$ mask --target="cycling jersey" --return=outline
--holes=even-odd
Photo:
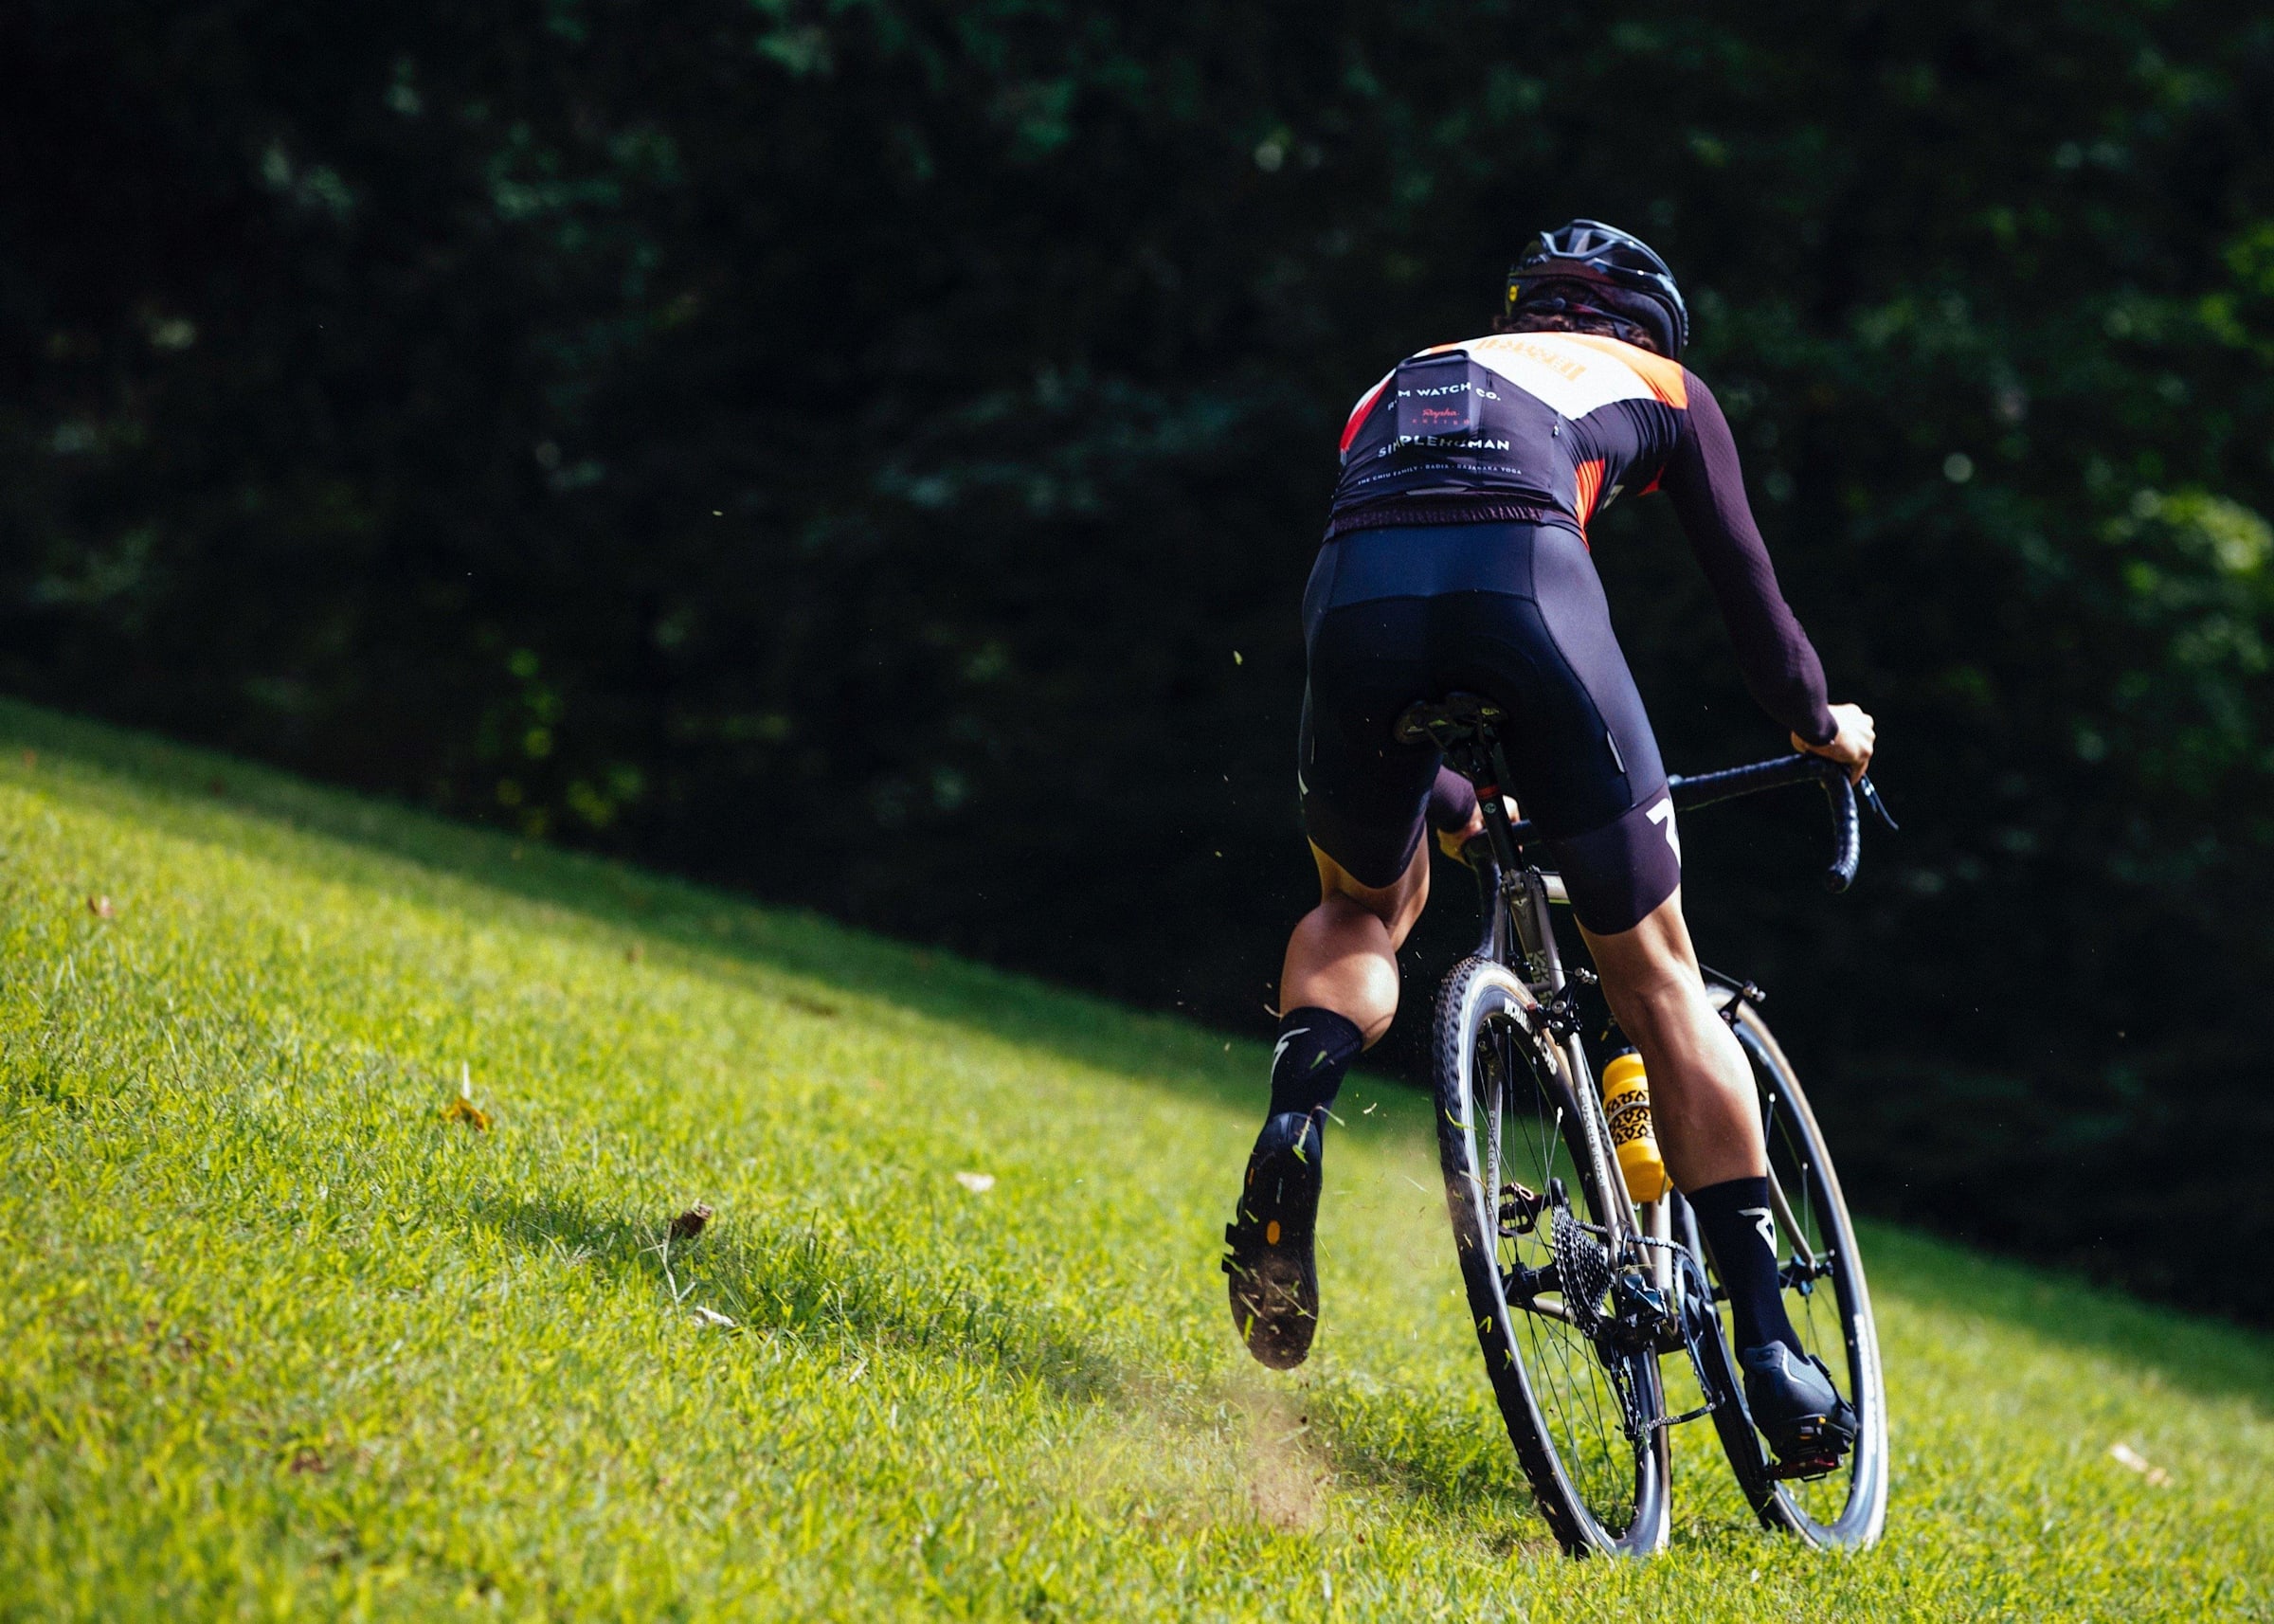
[[[1623,492],[1667,491],[1715,594],[1749,690],[1772,717],[1812,743],[1833,737],[1820,661],[1786,604],[1745,497],[1734,442],[1718,404],[1701,380],[1679,364],[1617,339],[1577,333],[1525,331],[1425,349],[1392,370],[1359,401],[1345,427],[1327,535],[1387,526],[1474,522],[1562,523],[1585,537],[1590,521]]]
[[[1504,735],[1511,789],[1548,841],[1580,920],[1600,935],[1631,929],[1679,884],[1679,845],[1655,740],[1614,632],[1585,539],[1589,521],[1622,492],[1665,489],[1708,577],[1750,691],[1773,717],[1812,743],[1834,736],[1820,662],[1785,603],[1747,503],[1729,426],[1704,383],[1678,364],[1619,340],[1570,332],[1505,334],[1421,352],[1363,396],[1346,425],[1328,531],[1304,601],[1308,672],[1299,758],[1305,821],[1314,844],[1364,885],[1387,887],[1412,861],[1441,761],[1434,748],[1397,741],[1392,724],[1406,704],[1460,688],[1497,699],[1513,719]]]

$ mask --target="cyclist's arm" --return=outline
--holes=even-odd
[[[1724,415],[1703,381],[1687,373],[1687,407],[1685,426],[1659,481],[1673,502],[1732,637],[1739,664],[1749,691],[1767,713],[1807,745],[1832,743],[1840,731],[1829,707],[1823,665],[1782,595],[1764,543],[1748,507],[1736,446]]]

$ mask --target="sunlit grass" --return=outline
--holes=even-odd
[[[1643,1567],[1570,1564],[1555,1555],[1522,1487],[1466,1330],[1424,1109],[1361,1078],[1328,1153],[1325,1330],[1305,1372],[1273,1378],[1238,1354],[1224,1309],[1216,1239],[1255,1112],[1266,1051],[671,882],[370,806],[247,768],[7,707],[0,761],[0,1614],[44,1617],[399,1615],[677,1617],[943,1615],[1372,1618],[2198,1617],[2274,1615],[2274,1350],[2265,1339],[2194,1324],[1887,1230],[1866,1231],[1894,1399],[1893,1507],[1885,1546],[1852,1561],[1814,1557],[1751,1525],[1701,1424],[1679,1438],[1675,1549]],[[698,1240],[669,1241],[670,1219],[698,1200],[716,1214]],[[463,1072],[491,1128],[445,1120]],[[2119,1442],[2169,1476],[2160,1484],[2110,1456]]]

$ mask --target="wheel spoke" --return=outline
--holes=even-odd
[[[1655,1362],[1605,1362],[1581,1324],[1593,1325],[1597,1305],[1574,1302],[1556,1262],[1556,1218],[1603,1221],[1609,1210],[1605,1166],[1569,1077],[1533,1043],[1521,988],[1502,966],[1474,963],[1455,972],[1439,1002],[1440,1125],[1449,1180],[1478,1186],[1474,1213],[1486,1225],[1481,1253],[1463,1251],[1463,1267],[1502,1411],[1527,1472],[1558,1535],[1571,1548],[1654,1549],[1663,1540],[1665,1503],[1662,1441],[1632,1431],[1633,1415],[1656,1405]],[[1475,975],[1496,980],[1507,995],[1476,988]]]
[[[1868,1428],[1881,1401],[1878,1390],[1861,1392],[1862,1370],[1850,1338],[1850,1302],[1861,1302],[1862,1279],[1844,1243],[1845,1226],[1813,1119],[1770,1042],[1758,1035],[1758,1022],[1739,1032],[1760,1092],[1773,1208],[1789,1239],[1789,1260],[1780,1271],[1785,1306],[1806,1351],[1822,1359],[1843,1396],[1865,1411]],[[1833,1471],[1814,1481],[1788,1480],[1777,1487],[1777,1498],[1814,1539],[1845,1543],[1876,1537],[1884,1493],[1884,1457],[1867,1439]],[[1759,1445],[1749,1435],[1728,1445],[1759,1458]]]
[[[1559,1299],[1562,1313],[1528,1313],[1524,1320],[1528,1366],[1535,1370],[1534,1396],[1565,1460],[1566,1469],[1594,1515],[1610,1525],[1632,1509],[1632,1456],[1624,1423],[1629,1404],[1615,1374],[1603,1366],[1592,1342],[1572,1322],[1569,1302]],[[1541,1189],[1560,1179],[1567,1190],[1590,1193],[1566,1137],[1573,1126],[1561,1100],[1542,1092],[1535,1073],[1509,1063],[1501,1074],[1508,1084],[1504,1097],[1532,1156]],[[1554,1254],[1537,1232],[1532,1238],[1544,1268]],[[1515,1040],[1512,1033],[1502,1034],[1500,1051],[1505,1056]],[[1615,1421],[1607,1411],[1606,1398],[1618,1414]]]

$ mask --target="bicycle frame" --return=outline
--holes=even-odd
[[[1515,971],[1536,998],[1573,1097],[1599,1105],[1599,1096],[1571,1007],[1570,989],[1576,978],[1564,967],[1549,907],[1569,901],[1561,879],[1522,859],[1521,850],[1530,827],[1513,819],[1500,787],[1507,771],[1497,737],[1488,743],[1472,739],[1450,751],[1456,768],[1477,785],[1488,849],[1471,856],[1479,882],[1484,926],[1476,954]],[[1634,1204],[1620,1179],[1613,1178],[1608,1214],[1614,1256],[1629,1252],[1632,1238],[1645,1236],[1660,1244],[1651,1247],[1652,1284],[1670,1300],[1677,1288],[1671,1250],[1671,1215],[1665,1200]]]
[[[1749,1049],[1768,1127],[1785,1101],[1801,1128],[1780,1128],[1801,1182],[1788,1194],[1774,1158],[1767,1167],[1774,1221],[1796,1250],[1779,1267],[1785,1290],[1809,1294],[1808,1281],[1832,1276],[1854,1400],[1881,1431],[1877,1450],[1859,1448],[1838,1508],[1798,1501],[1781,1480],[1827,1477],[1836,1462],[1769,1460],[1753,1427],[1704,1249],[1679,1193],[1638,1203],[1627,1188],[1581,1032],[1595,1021],[1574,1005],[1580,988],[1599,983],[1579,953],[1567,964],[1551,909],[1570,902],[1562,881],[1525,855],[1543,837],[1499,787],[1508,779],[1497,731],[1510,715],[1483,696],[1458,693],[1410,705],[1394,725],[1400,743],[1433,746],[1478,789],[1480,829],[1462,848],[1483,902],[1480,940],[1440,992],[1435,1037],[1440,1152],[1466,1288],[1499,1404],[1534,1490],[1566,1549],[1642,1554],[1663,1541],[1642,1520],[1663,1516],[1669,1429],[1708,1416],[1757,1514],[1821,1544],[1868,1543],[1876,1535],[1885,1497],[1884,1401],[1867,1301],[1842,1200],[1803,1094],[1752,1010],[1759,989],[1706,970],[1715,1006],[1744,1042],[1767,1043],[1768,1060]],[[1552,1391],[1571,1387],[1571,1367],[1533,1363],[1543,1321],[1568,1327],[1591,1344],[1617,1396],[1619,1426],[1635,1451],[1634,1522],[1619,1525],[1616,1493],[1599,1510],[1566,1470],[1560,1429],[1536,1399],[1543,1372]],[[1837,893],[1853,879],[1860,852],[1860,803],[1894,826],[1868,782],[1816,755],[1801,754],[1668,783],[1673,805],[1684,809],[1782,785],[1815,783],[1828,799],[1837,843],[1825,883]],[[1498,1044],[1500,1071],[1526,1065],[1534,1072],[1537,1129],[1588,1169],[1583,1189],[1552,1176],[1539,1192],[1502,1179],[1499,1096],[1480,1114],[1474,1075]],[[1657,1361],[1686,1352],[1706,1401],[1672,1415]],[[1821,1252],[1793,1197],[1824,1200],[1838,1234]],[[1550,1215],[1550,1255],[1535,1237],[1543,1214]]]
[[[1475,784],[1485,830],[1465,853],[1477,876],[1485,924],[1475,955],[1515,971],[1537,1001],[1541,1020],[1573,1095],[1597,1110],[1595,1128],[1603,1130],[1597,1092],[1572,1007],[1572,984],[1594,975],[1566,969],[1555,935],[1550,907],[1570,900],[1560,878],[1523,859],[1523,848],[1539,836],[1528,821],[1519,821],[1500,787],[1507,776],[1505,756],[1487,717],[1473,730],[1439,739],[1454,767]],[[1845,769],[1816,755],[1797,755],[1689,778],[1670,776],[1668,789],[1677,808],[1687,809],[1783,785],[1815,782],[1825,792],[1834,823],[1835,854],[1824,876],[1829,890],[1843,892],[1854,877],[1860,855],[1859,797],[1891,830],[1895,825],[1867,776],[1851,785]],[[1647,1254],[1649,1278],[1676,1324],[1682,1324],[1685,1272],[1675,1266],[1673,1196],[1636,1204],[1619,1178],[1613,1178],[1606,1216],[1613,1256]],[[1800,1235],[1787,1195],[1771,1171],[1771,1200],[1787,1234]]]

